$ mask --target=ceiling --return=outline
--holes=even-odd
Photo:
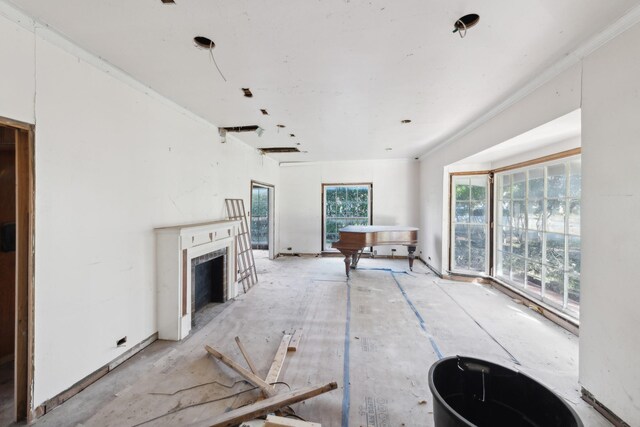
[[[170,99],[219,127],[258,125],[266,130],[262,136],[244,132],[238,137],[254,147],[297,146],[303,153],[270,155],[280,161],[312,161],[352,159],[414,158],[446,139],[504,99],[636,5],[638,0],[540,0],[524,2],[497,0],[367,0],[268,0],[175,0],[176,4],[164,4],[159,0],[56,0],[10,0],[15,6]],[[455,20],[468,13],[479,13],[481,21],[462,38],[452,32]],[[208,50],[194,47],[194,36],[206,36],[215,42],[214,57],[227,81],[218,73]],[[244,98],[242,88],[250,88],[253,98]]]

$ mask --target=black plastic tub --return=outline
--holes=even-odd
[[[573,409],[562,399],[544,386],[528,376],[499,365],[479,359],[458,356],[443,359],[433,364],[429,371],[429,386],[433,395],[434,417],[436,427],[476,426],[481,427],[583,427],[583,424]]]

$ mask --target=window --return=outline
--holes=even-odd
[[[323,250],[327,251],[332,250],[331,243],[339,240],[339,230],[349,225],[371,225],[371,202],[372,184],[354,184],[350,185],[338,184],[323,184],[323,219]]]
[[[581,186],[581,161],[578,156],[564,160],[496,174],[496,275],[511,284],[577,317],[579,313],[580,287],[580,208]]]
[[[488,238],[489,234],[488,223],[489,180],[487,175],[478,175],[466,176],[452,175],[452,195],[451,256],[451,263],[450,270],[456,272],[488,273]]]

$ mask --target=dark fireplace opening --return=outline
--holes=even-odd
[[[211,302],[224,302],[224,288],[223,284],[224,276],[224,257],[218,257],[202,263],[195,267],[195,310],[196,312]]]
[[[224,303],[228,299],[226,286],[227,280],[226,262],[227,256],[226,248],[197,257],[191,260],[191,299],[192,327],[198,326],[199,323],[207,324],[211,314],[209,309],[203,309],[213,303]]]

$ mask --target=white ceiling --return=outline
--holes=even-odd
[[[179,104],[218,126],[258,125],[266,130],[261,139],[254,134],[241,134],[239,138],[255,147],[299,145],[306,153],[273,155],[279,161],[312,161],[346,159],[411,158],[422,154],[497,104],[637,4],[638,0],[538,0],[525,2],[498,0],[314,0],[175,0],[177,4],[165,5],[159,0],[10,0],[15,6]],[[462,39],[451,31],[457,18],[468,13],[479,13],[481,22]],[[228,81],[222,81],[207,51],[194,47],[193,36],[207,36],[217,44],[212,53]],[[242,87],[250,87],[254,98],[244,98]],[[400,124],[401,119],[412,119],[412,124]],[[261,109],[267,109],[270,116],[262,116]],[[279,131],[276,124],[287,126]]]

